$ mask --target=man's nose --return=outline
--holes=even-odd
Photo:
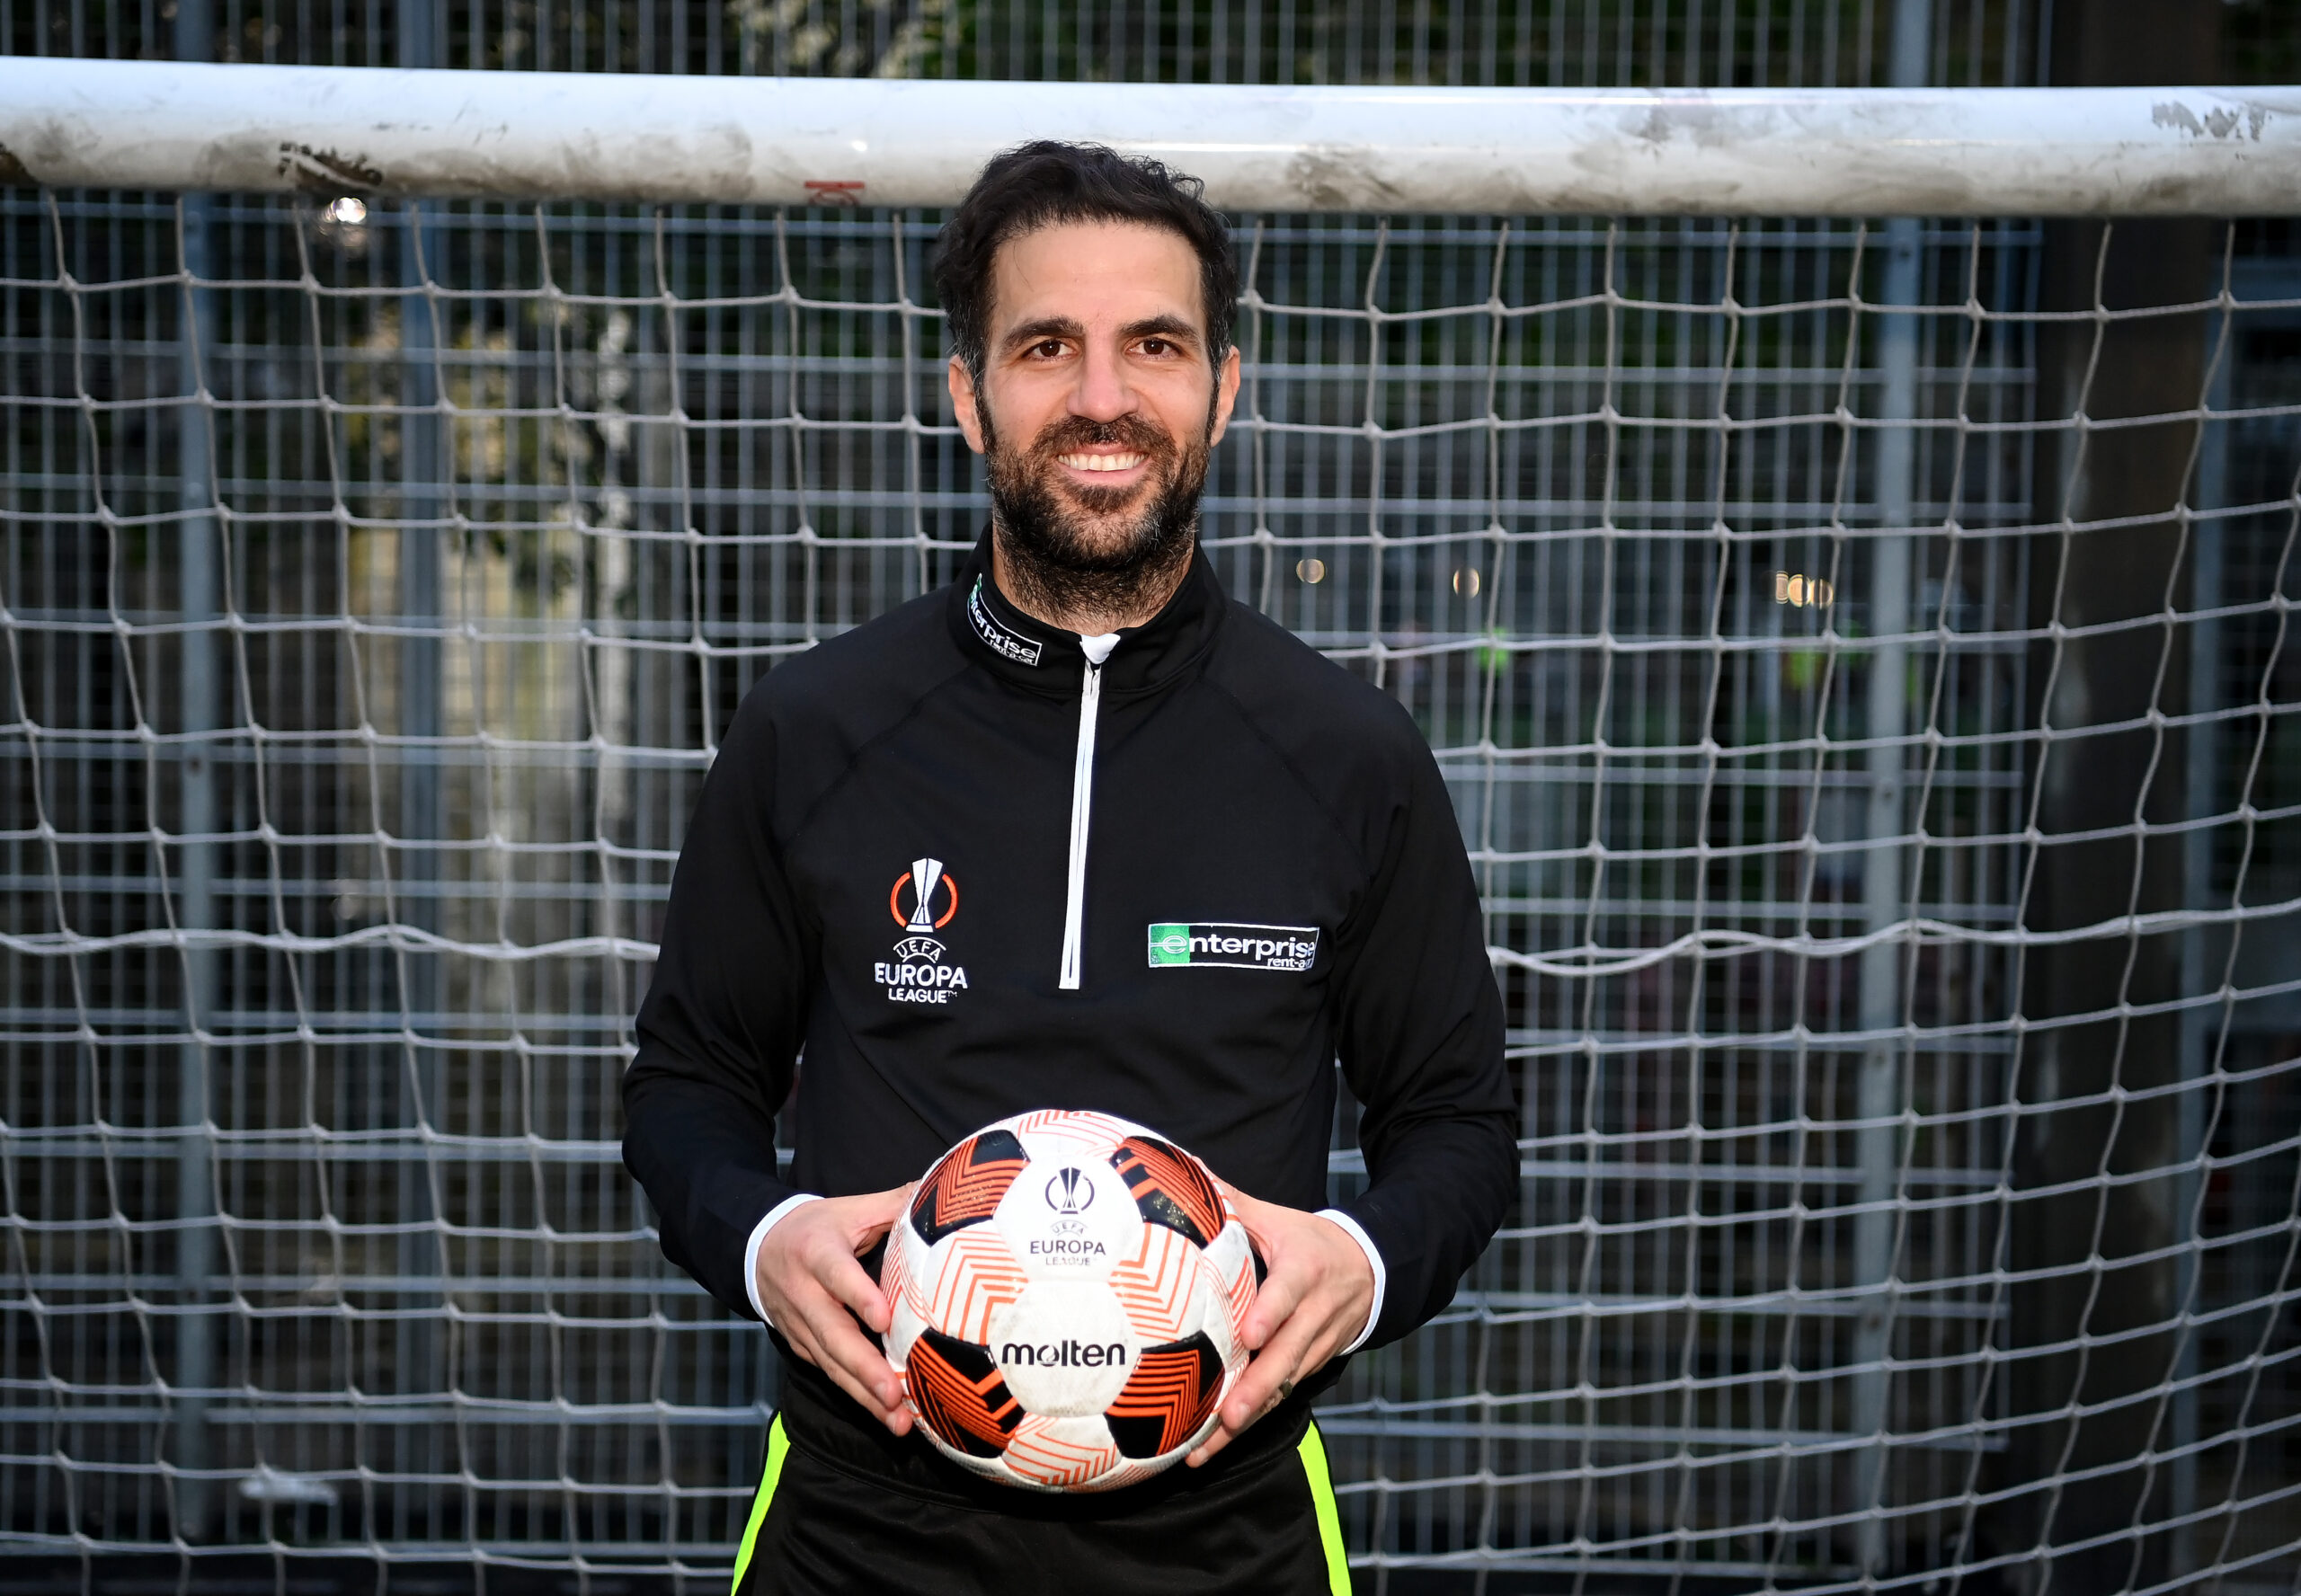
[[[1069,403],[1071,412],[1097,421],[1109,421],[1135,411],[1138,403],[1119,350],[1090,342],[1079,367],[1079,376]]]

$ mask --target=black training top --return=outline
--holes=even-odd
[[[1515,1114],[1503,1061],[1503,1022],[1475,890],[1451,802],[1424,739],[1401,706],[1224,593],[1204,554],[1165,608],[1090,669],[1078,636],[1025,617],[995,591],[985,536],[956,581],[778,666],[748,693],[704,785],[675,873],[658,965],[638,1019],[639,1051],[625,1079],[626,1161],[659,1210],[664,1252],[732,1309],[750,1317],[744,1250],[759,1220],[795,1192],[858,1194],[915,1180],[947,1148],[991,1120],[1040,1107],[1099,1109],[1158,1129],[1248,1193],[1300,1209],[1325,1207],[1337,1059],[1360,1104],[1368,1188],[1344,1207],[1381,1254],[1387,1281],[1370,1345],[1398,1339],[1440,1310],[1500,1221],[1515,1189]],[[777,1175],[772,1119],[796,1113],[791,1182]]]

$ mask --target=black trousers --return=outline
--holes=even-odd
[[[1277,1450],[1195,1490],[1144,1502],[1137,1511],[1068,1519],[998,1511],[996,1505],[913,1494],[792,1443],[779,1414],[770,1427],[765,1466],[736,1563],[734,1596],[862,1596],[875,1592],[1071,1596],[1348,1596],[1350,1586],[1322,1442],[1313,1425],[1297,1447]]]

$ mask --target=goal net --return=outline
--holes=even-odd
[[[1513,1588],[2064,1590],[2288,1589],[2300,1572],[2301,671],[2289,634],[2301,448],[2301,254],[2283,227],[2198,219],[2086,223],[1272,214],[1239,214],[1245,389],[1210,476],[1202,533],[1226,588],[1400,700],[1437,751],[1482,888],[1523,1115],[1519,1202],[1445,1314],[1401,1344],[1357,1359],[1322,1411],[1354,1567],[1400,1591],[1450,1570]],[[743,1526],[775,1386],[770,1347],[661,1260],[644,1202],[617,1162],[617,1089],[686,815],[738,699],[776,663],[944,581],[986,518],[982,477],[947,416],[928,211],[15,190],[0,191],[0,1543],[15,1552],[245,1556],[723,1578]],[[1346,1113],[1331,1159],[1338,1191],[1364,1178]]]

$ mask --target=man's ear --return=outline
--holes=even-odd
[[[975,384],[960,357],[953,356],[946,365],[946,381],[955,419],[970,448],[979,456],[986,451],[982,419],[978,412]],[[1231,386],[1235,391],[1236,380],[1234,377]]]
[[[1208,442],[1210,448],[1222,439],[1232,413],[1241,380],[1241,358],[1238,347],[1234,344],[1227,350],[1217,377],[1212,425]]]

